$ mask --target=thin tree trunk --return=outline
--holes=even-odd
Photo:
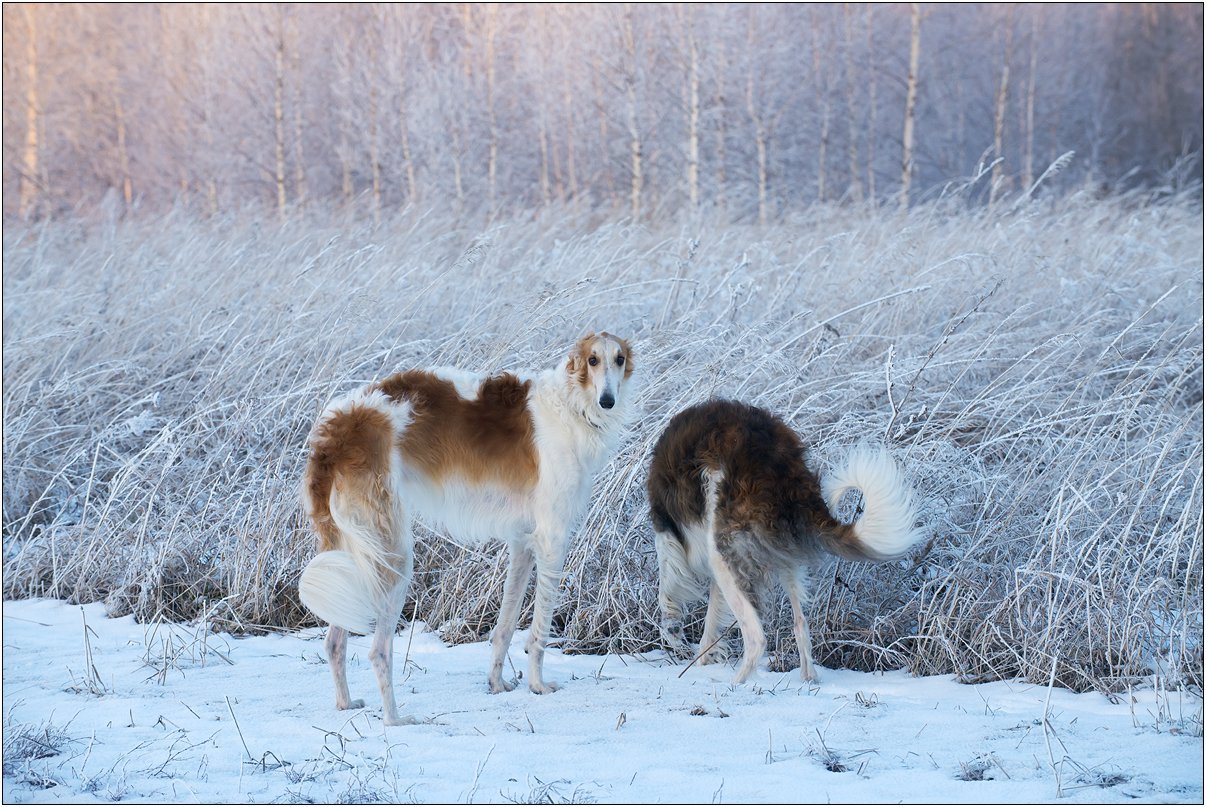
[[[303,136],[304,130],[301,97],[301,70],[299,49],[295,38],[294,46],[291,50],[290,66],[293,72],[293,91],[292,95],[293,117],[294,194],[296,203],[300,208],[304,208],[306,201],[306,181]],[[293,34],[296,38],[296,28]]]
[[[278,215],[282,221],[285,217],[286,197],[284,102],[284,80],[285,46],[283,26],[283,11],[277,6],[277,22],[275,58],[274,107],[275,184]]]
[[[1036,89],[1037,57],[1038,50],[1037,43],[1039,32],[1039,9],[1032,8],[1027,11],[1031,17],[1031,28],[1029,56],[1029,69],[1025,118],[1025,126],[1026,136],[1023,170],[1022,191],[1028,191],[1034,180],[1034,124]]]
[[[817,152],[817,201],[825,201],[827,194],[827,167],[830,130],[831,101],[828,84],[828,73],[827,69],[828,59],[822,60],[820,52],[821,43],[820,26],[815,7],[810,12],[813,35],[813,79],[816,90],[821,97],[822,117],[820,135]]]
[[[857,120],[857,97],[853,51],[853,17],[849,3],[843,3],[844,39],[845,60],[844,60],[847,107],[846,115],[848,126],[848,156],[850,183],[849,192],[854,201],[861,202],[863,195],[858,143],[859,131]]]
[[[630,140],[630,214],[634,220],[639,220],[641,212],[643,176],[641,135],[638,123],[638,107],[636,87],[638,76],[638,69],[632,7],[626,3],[624,13],[623,39],[630,71],[626,87],[628,128]]]
[[[746,106],[754,131],[757,165],[756,178],[758,205],[758,221],[761,226],[765,226],[768,220],[767,199],[768,174],[767,167],[767,137],[764,123],[755,100],[755,82],[756,60],[750,58],[747,70],[746,91]],[[756,8],[750,5],[747,23],[747,54],[755,54],[754,19]]]
[[[567,75],[567,71],[563,71],[562,77],[563,87],[563,101],[566,114],[566,130],[565,134],[566,150],[566,169],[569,184],[568,195],[570,200],[577,200],[579,194],[575,150],[575,123],[573,99]]]
[[[875,152],[877,125],[877,92],[876,71],[872,64],[868,72],[868,114],[867,137],[867,181],[868,195],[872,205],[877,205]],[[873,7],[869,2],[866,6],[866,26],[868,59],[873,61],[876,52],[874,48],[873,35]]]
[[[380,151],[378,133],[378,94],[376,80],[375,60],[370,53],[370,67],[372,74],[369,78],[369,153],[372,195],[374,225],[379,225],[381,220],[382,206],[382,195],[380,161]]]
[[[407,188],[407,203],[411,204],[415,202],[417,194],[417,180],[410,140],[408,116],[406,109],[405,95],[403,94],[400,104],[399,117],[400,141],[404,165]]]
[[[38,88],[38,58],[36,46],[37,34],[35,15],[36,7],[32,4],[26,4],[22,6],[27,29],[26,48],[26,113],[25,117],[26,127],[22,158],[22,169],[20,185],[20,215],[24,218],[28,218],[36,208],[38,193],[39,149],[38,130],[40,123],[40,110]]]
[[[686,111],[687,142],[686,180],[689,208],[692,213],[697,212],[699,204],[699,163],[700,85],[698,61],[699,57],[695,31],[693,6],[689,5],[679,7],[684,18],[682,23],[686,31],[688,60],[686,80],[684,88],[684,104]]]
[[[716,41],[717,81],[715,103],[717,112],[716,139],[717,186],[716,193],[716,201],[721,209],[727,209],[727,160],[726,149],[727,127],[726,91],[725,78],[728,71],[728,63],[723,38]]]
[[[1005,27],[1004,58],[994,106],[994,154],[995,162],[992,170],[989,202],[991,206],[995,201],[1000,191],[1004,173],[1003,139],[1012,53],[1013,23],[1013,7],[1009,6],[1006,14]]]
[[[130,174],[129,159],[127,143],[126,119],[118,88],[114,86],[113,97],[119,166],[122,188],[122,196],[124,203],[124,209],[127,216],[132,210],[132,179]]]
[[[495,40],[497,25],[497,4],[489,3],[485,5],[486,43],[487,108],[489,128],[488,180],[489,184],[489,202],[491,213],[495,210],[497,195],[497,182],[499,139],[495,105],[496,83],[495,48]]]
[[[920,3],[913,2],[911,6],[911,24],[909,65],[906,83],[906,95],[905,114],[902,141],[902,173],[900,197],[900,205],[903,212],[908,209],[913,170],[914,138],[914,121],[917,92],[920,49],[921,15]]]

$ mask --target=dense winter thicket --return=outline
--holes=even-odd
[[[1078,192],[1057,201],[1019,201],[967,211],[958,199],[915,206],[906,214],[865,206],[817,206],[774,225],[639,226],[567,212],[503,221],[407,212],[372,222],[295,217],[281,223],[231,216],[8,225],[4,242],[4,594],[105,601],[113,613],[205,619],[230,630],[315,624],[296,599],[296,579],[316,545],[298,504],[305,437],[320,408],[334,395],[409,365],[453,364],[480,371],[549,367],[582,332],[604,328],[631,338],[642,385],[630,439],[598,480],[594,502],[570,556],[555,631],[573,649],[632,651],[656,646],[656,569],[643,486],[651,445],[676,410],[711,396],[732,396],[772,408],[803,433],[818,469],[859,440],[885,440],[915,482],[930,540],[908,560],[883,566],[838,564],[826,578],[812,612],[819,663],[957,673],[970,679],[1016,676],[1073,687],[1118,689],[1158,674],[1167,683],[1202,684],[1202,213],[1196,199],[1095,198]],[[506,560],[496,547],[471,549],[423,531],[407,617],[423,618],[452,642],[484,636],[497,614]],[[782,602],[770,642],[792,648]]]
[[[414,5],[10,4],[4,5],[4,212],[42,216],[110,200],[118,208],[157,212],[177,203],[214,214],[256,204],[281,212],[354,203],[376,218],[408,205],[508,212],[570,202],[650,220],[714,207],[739,220],[764,222],[814,201],[919,198],[953,178],[985,170],[976,201],[1029,188],[1043,169],[1071,151],[1078,157],[1050,188],[1090,181],[1114,189],[1170,183],[1174,190],[1201,174],[1203,10],[1200,4],[898,4],[520,5],[467,3]]]

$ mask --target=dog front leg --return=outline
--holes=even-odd
[[[519,611],[535,561],[532,550],[528,545],[513,544],[510,548],[510,564],[504,587],[503,599],[498,620],[491,637],[492,658],[489,676],[489,688],[491,693],[499,693],[512,690],[516,685],[514,681],[504,680],[502,674],[504,662],[518,621]]]
[[[550,632],[553,613],[559,598],[559,589],[564,560],[563,553],[544,548],[538,550],[536,559],[537,575],[533,620],[526,647],[529,665],[529,689],[536,694],[548,694],[558,689],[557,683],[543,680],[543,659]]]

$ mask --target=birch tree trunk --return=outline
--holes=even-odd
[[[1028,10],[1031,18],[1031,27],[1029,47],[1029,62],[1028,81],[1025,112],[1025,142],[1023,166],[1022,191],[1028,191],[1034,180],[1034,154],[1036,81],[1039,26],[1039,10],[1032,8]]]
[[[1010,5],[1006,14],[1005,22],[1003,63],[994,105],[994,154],[995,162],[992,170],[989,202],[990,206],[994,204],[1000,191],[1004,175],[1004,164],[1003,143],[1004,129],[1012,54],[1013,24],[1013,7]]]
[[[755,74],[757,67],[755,58],[748,60],[746,79],[746,106],[754,131],[756,158],[756,182],[758,206],[758,221],[761,226],[765,226],[768,220],[767,197],[768,172],[767,167],[767,133],[763,115],[755,98]],[[750,6],[747,22],[747,54],[753,54],[755,50],[754,22],[756,11],[756,7]]]
[[[40,112],[38,86],[37,28],[35,18],[36,7],[31,3],[22,6],[27,32],[25,55],[26,61],[25,123],[26,127],[22,156],[19,211],[22,218],[28,218],[36,209],[38,198],[39,145],[38,130],[40,123]]]
[[[867,138],[867,185],[868,195],[873,206],[877,204],[875,155],[876,157],[877,107],[877,92],[876,71],[873,66],[868,71],[868,115]],[[875,54],[873,38],[873,8],[869,2],[866,6],[866,31],[868,59],[873,59]]]
[[[854,202],[860,202],[864,196],[859,161],[859,131],[857,111],[858,106],[853,48],[853,16],[849,3],[843,3],[844,42],[845,60],[845,85],[847,101],[846,111],[848,144],[847,149],[850,183],[849,192]]]
[[[487,100],[487,107],[489,130],[488,172],[489,194],[489,203],[491,212],[495,211],[497,196],[497,179],[499,140],[495,103],[496,88],[495,41],[497,30],[497,5],[489,2],[485,7],[485,25]]]
[[[629,137],[630,167],[630,214],[634,221],[639,220],[641,212],[643,177],[641,133],[639,127],[637,95],[638,69],[632,8],[630,4],[625,4],[623,20],[623,40],[629,68],[626,84],[627,114]]]
[[[129,215],[132,210],[132,182],[127,144],[126,118],[116,77],[114,79],[113,96],[114,112],[120,174],[125,213]]]
[[[276,10],[276,19],[277,23],[274,52],[275,59],[274,92],[274,135],[275,171],[274,175],[278,216],[283,221],[285,217],[286,195],[285,144],[284,103],[284,83],[285,45],[283,22],[283,10],[278,6]]]
[[[717,70],[716,91],[714,103],[717,111],[716,126],[716,183],[716,202],[722,210],[727,208],[727,159],[726,148],[727,128],[726,87],[725,77],[728,71],[728,62],[723,38],[718,38],[716,49]]]
[[[681,22],[686,32],[687,71],[684,89],[684,104],[686,111],[687,142],[686,147],[686,180],[689,208],[692,214],[698,211],[699,203],[699,150],[700,98],[699,59],[698,46],[695,34],[695,23],[693,5],[680,6]]]
[[[901,210],[907,212],[913,171],[914,137],[914,122],[917,91],[920,49],[921,15],[920,3],[913,2],[911,8],[910,51],[908,72],[906,80],[906,98],[904,124],[902,140],[902,173],[900,197]]]

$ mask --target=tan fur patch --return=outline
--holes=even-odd
[[[534,440],[534,424],[526,403],[531,381],[521,381],[510,372],[483,380],[475,400],[462,399],[452,382],[425,371],[411,370],[391,376],[375,386],[393,400],[411,402],[413,420],[397,442],[405,461],[412,464],[437,483],[454,477],[473,483],[492,483],[517,491],[529,490],[537,483],[538,463]]]
[[[349,411],[339,413],[319,424],[311,441],[311,456],[306,469],[304,482],[311,516],[320,538],[320,552],[342,548],[338,530],[331,517],[330,500],[332,489],[338,486],[341,495],[360,502],[372,513],[379,509],[375,504],[386,494],[394,432],[393,423],[387,414],[372,407],[353,405]]]

